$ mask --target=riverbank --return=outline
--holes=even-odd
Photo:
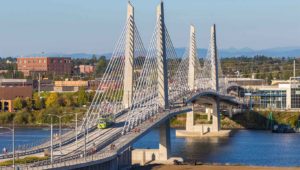
[[[291,126],[292,127],[296,127],[300,116],[299,112],[277,111],[272,111],[268,110],[260,111],[256,110],[258,111],[245,111],[241,113],[235,114],[231,119],[227,116],[222,115],[221,118],[221,128],[224,129],[246,129],[265,130],[269,129],[272,121],[273,124],[286,124]],[[185,128],[186,116],[185,114],[181,114],[176,116],[171,119],[171,127],[176,128]],[[212,122],[206,121],[207,119],[206,115],[201,115],[195,114],[195,123],[198,124],[205,123],[203,124]],[[271,115],[272,119],[270,119],[270,113],[272,113]]]
[[[152,165],[148,165],[135,168],[133,169],[140,170],[300,170],[300,167],[271,167],[253,166],[241,166],[223,165],[181,165],[168,165],[150,164]]]

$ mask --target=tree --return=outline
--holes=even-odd
[[[14,99],[13,104],[13,108],[16,110],[21,110],[23,107],[23,103],[22,105],[23,102],[21,98],[19,97],[18,97]]]
[[[35,94],[33,99],[34,101],[34,108],[38,110],[43,108],[44,106],[44,100],[39,97],[39,96]]]
[[[91,60],[90,58],[90,63],[87,64],[92,64],[92,65],[96,63],[97,61],[97,56],[94,54],[93,53]]]
[[[73,95],[67,94],[66,93],[63,97],[65,102],[65,106],[69,107],[74,105]]]
[[[85,91],[84,87],[81,87],[78,92],[78,100],[77,98],[79,106],[85,105],[87,103],[88,99],[88,97]]]
[[[107,61],[105,56],[101,56],[97,64],[96,65],[96,75],[98,75],[98,76],[103,74],[105,70],[107,65]]]
[[[27,124],[29,123],[29,119],[31,119],[31,115],[26,111],[22,110],[22,111],[16,113],[14,119],[15,124],[20,124],[18,125],[23,124]]]
[[[94,91],[90,91],[88,94],[88,98],[89,102],[93,102],[92,101],[95,95],[96,91],[92,90]]]
[[[58,94],[56,93],[51,93],[47,98],[45,103],[47,108],[50,107],[59,105],[58,104]]]
[[[65,96],[64,98],[64,96],[60,96],[60,98],[59,96],[57,102],[59,106],[66,106]]]
[[[33,109],[32,108],[32,99],[28,97],[25,98],[26,108],[29,110]]]

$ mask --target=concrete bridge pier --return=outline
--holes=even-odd
[[[220,125],[221,127],[220,122],[220,115],[218,107],[218,103],[216,102],[212,104],[212,109],[211,107],[212,115],[212,127],[211,132],[219,132],[221,128]]]
[[[173,163],[174,160],[183,161],[183,160],[184,159],[180,158],[171,157],[170,153],[171,149],[170,134],[170,122],[168,119],[166,122],[162,123],[159,127],[159,138],[160,136],[159,143],[159,148],[157,149],[134,149],[132,152],[132,163],[134,164],[138,164],[143,165],[151,163],[174,164]]]
[[[209,107],[206,107],[205,112],[207,116],[207,121],[211,121],[211,116],[213,112],[213,109]]]
[[[226,110],[229,117],[229,118],[233,118],[231,117],[238,112],[242,111],[240,110],[242,109],[238,109],[234,106],[228,104],[226,105],[225,106],[225,110]]]
[[[234,114],[233,111],[233,107],[231,106],[229,106],[227,110],[228,112],[229,117],[232,118],[233,114]]]
[[[230,131],[226,130],[221,130],[220,119],[218,106],[217,101],[215,101],[211,100],[209,104],[205,104],[205,111],[208,117],[207,120],[210,121],[212,116],[212,123],[200,124],[195,124],[195,119],[194,121],[195,115],[195,107],[193,104],[192,109],[193,110],[187,113],[186,122],[186,129],[184,130],[176,130],[176,136],[181,137],[198,137],[217,136],[228,136],[230,135]]]
[[[186,131],[194,131],[195,122],[194,118],[195,120],[194,115],[194,104],[192,107],[192,111],[186,113]]]
[[[159,160],[163,161],[167,161],[169,159],[170,155],[170,150],[171,146],[170,139],[170,122],[169,120],[162,124],[159,129],[160,133],[160,137],[159,150]]]

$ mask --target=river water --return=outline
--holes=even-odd
[[[232,137],[208,138],[176,138],[175,133],[175,129],[171,129],[171,156],[182,157],[188,161],[198,160],[197,161],[213,163],[225,163],[251,165],[272,166],[300,166],[300,134],[276,134],[265,131],[239,130]],[[39,142],[48,138],[50,134],[49,129],[16,129],[16,145],[20,145]],[[159,136],[159,131],[155,129],[143,137],[132,146],[135,148],[158,148]],[[0,148],[6,147],[10,147],[11,139],[10,133],[4,133],[1,129],[0,134]]]
[[[182,157],[186,160],[195,160],[203,162],[218,163],[242,164],[249,165],[274,166],[300,166],[300,134],[276,134],[266,131],[259,131],[241,130],[236,132],[232,137],[208,138],[176,138],[175,133],[175,129],[171,129],[171,155],[174,156]],[[159,130],[154,130],[135,143],[133,147],[140,148],[158,148],[159,134]]]

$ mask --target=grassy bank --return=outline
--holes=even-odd
[[[300,114],[299,112],[289,112],[271,111],[247,111],[240,113],[236,114],[231,118],[222,115],[221,118],[221,127],[224,129],[252,129],[263,130],[268,129],[267,124],[268,126],[268,119],[270,112],[272,112],[272,115],[274,124],[279,124],[281,123],[291,125],[292,127],[296,127]],[[185,128],[186,116],[185,114],[181,114],[171,119],[171,127],[176,128]],[[198,115],[196,114],[195,118],[195,122],[196,124],[205,123],[211,123],[207,121],[206,122],[207,118],[205,115]]]
[[[32,163],[38,161],[46,160],[49,158],[47,157],[40,157],[32,156],[28,156],[28,157],[17,159],[15,160],[15,164],[21,164]],[[13,160],[9,160],[1,162],[0,161],[0,166],[9,166],[13,165]]]

